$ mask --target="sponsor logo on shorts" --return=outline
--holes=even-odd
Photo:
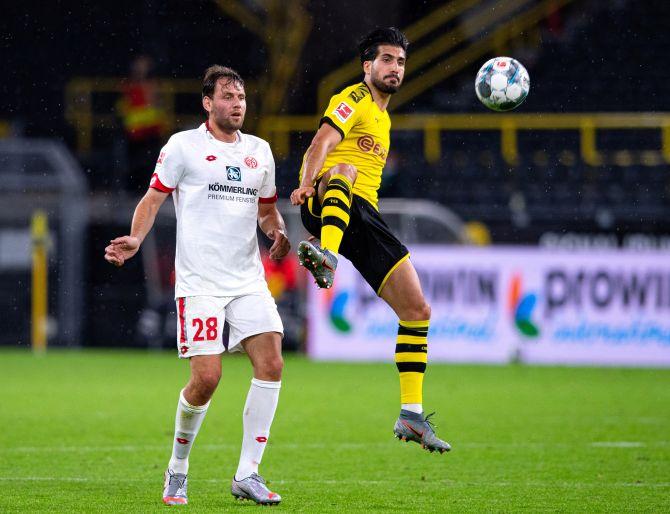
[[[351,115],[354,111],[352,107],[345,102],[341,102],[338,106],[333,112],[340,121],[344,123]]]
[[[184,345],[180,347],[180,353],[183,355],[187,353],[189,349],[188,346]]]

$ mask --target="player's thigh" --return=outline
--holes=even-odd
[[[226,318],[230,326],[228,346],[228,351],[241,351],[245,349],[241,343],[251,337],[266,333],[277,333],[280,339],[283,335],[283,325],[274,300],[267,289],[263,291],[237,297],[231,300],[226,307]]]
[[[225,320],[225,308],[230,299],[221,297],[201,296],[179,298],[176,300],[178,319],[177,341],[180,358],[188,358],[199,355],[220,355],[225,350],[222,339],[222,331]]]
[[[423,293],[418,275],[411,261],[408,258],[403,261],[391,272],[378,295],[391,307],[401,320],[410,321],[426,320],[430,318],[430,307],[426,301]]]
[[[354,195],[351,208],[349,226],[344,234],[340,248],[340,254],[349,259],[354,266],[376,293],[379,295],[390,275],[409,255],[408,249],[403,245],[386,224],[377,210],[366,200]]]

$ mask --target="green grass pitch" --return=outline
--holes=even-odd
[[[588,512],[670,512],[670,370],[636,370],[546,367],[430,365],[426,376],[425,406],[437,412],[438,433],[453,445],[452,452],[442,455],[427,453],[414,443],[401,443],[391,436],[398,410],[398,378],[393,364],[312,363],[303,358],[288,356],[279,407],[261,471],[284,500],[275,512]],[[0,485],[0,512],[163,512],[169,509],[196,512],[253,512],[255,504],[235,501],[228,490],[236,467],[241,437],[241,412],[250,378],[250,367],[245,357],[224,357],[224,377],[191,454],[188,507],[166,507],[161,504],[162,474],[169,458],[177,394],[188,376],[187,362],[178,361],[174,353],[52,351],[40,359],[16,350],[0,351]]]

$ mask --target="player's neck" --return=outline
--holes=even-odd
[[[366,76],[365,83],[370,91],[374,102],[375,102],[381,111],[385,111],[389,103],[391,95],[387,93],[383,93],[372,84]]]
[[[228,143],[234,143],[238,141],[238,137],[237,130],[231,131],[225,131],[220,128],[212,119],[208,119],[206,125],[207,129],[212,135],[216,139],[223,142]]]

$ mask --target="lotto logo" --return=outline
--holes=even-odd
[[[228,180],[233,181],[241,181],[241,171],[239,167],[227,166],[226,165],[227,176]]]
[[[165,152],[161,151],[158,158],[157,163],[158,164],[162,164],[165,156]]]
[[[355,111],[345,102],[341,102],[338,106],[333,112],[336,116],[341,122],[345,122],[351,115]]]

